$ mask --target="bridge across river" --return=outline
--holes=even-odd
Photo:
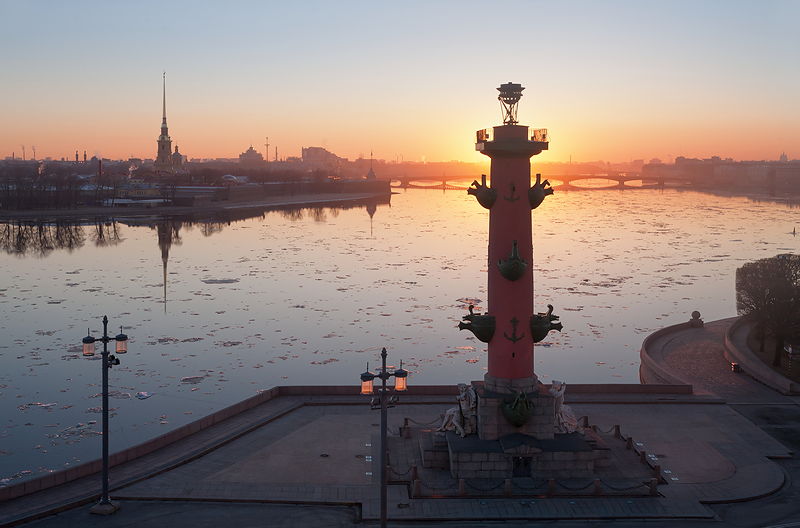
[[[609,172],[605,173],[567,174],[543,174],[543,178],[549,180],[555,189],[585,189],[587,186],[574,185],[574,182],[596,180],[616,181],[616,185],[604,186],[599,188],[624,188],[631,187],[630,183],[641,181],[643,186],[662,186],[668,183],[686,184],[691,183],[687,178],[673,178],[643,179],[640,172]],[[391,187],[401,189],[427,189],[450,190],[466,190],[468,186],[451,182],[464,182],[471,179],[478,180],[474,175],[454,175],[445,178],[421,177],[408,177],[392,179]]]

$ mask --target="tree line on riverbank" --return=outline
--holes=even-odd
[[[278,182],[295,183],[303,182],[320,183],[329,181],[331,174],[326,171],[318,170],[307,173],[291,170],[277,170],[268,172],[262,169],[243,169],[232,166],[209,167],[202,164],[178,172],[158,172],[149,167],[136,167],[124,162],[105,162],[94,159],[84,163],[48,162],[28,162],[0,163],[0,210],[74,209],[85,206],[112,204],[119,198],[125,195],[124,190],[134,185],[155,187],[160,191],[159,196],[169,202],[175,198],[176,186],[216,186],[227,187],[233,184],[224,177],[234,171],[243,181],[265,184]]]

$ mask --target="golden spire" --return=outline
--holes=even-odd
[[[163,70],[162,79],[163,86],[162,93],[163,110],[162,115],[162,124],[166,126],[166,105],[165,84],[165,80],[166,72],[164,71]]]

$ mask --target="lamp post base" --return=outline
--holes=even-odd
[[[118,509],[119,511],[119,506],[114,503],[110,501],[104,503],[102,502],[95,505],[90,508],[90,513],[98,515],[109,515],[114,514]]]

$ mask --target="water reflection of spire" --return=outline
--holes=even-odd
[[[373,236],[373,217],[377,210],[377,200],[370,200],[366,206],[366,210],[370,218],[370,238],[374,237]]]
[[[170,248],[174,244],[178,245],[181,243],[179,231],[182,225],[180,221],[166,219],[158,222],[156,226],[158,241],[158,245],[161,251],[163,278],[163,297],[164,311],[166,314],[167,308],[167,272]]]

